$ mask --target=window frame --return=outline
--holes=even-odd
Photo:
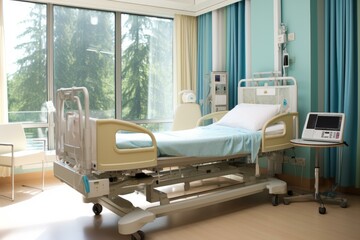
[[[121,113],[122,99],[122,87],[121,70],[122,72],[121,63],[121,36],[122,32],[121,25],[121,13],[139,15],[138,14],[116,11],[112,11],[93,8],[87,8],[60,4],[33,2],[35,4],[42,4],[46,6],[46,58],[47,92],[48,94],[47,101],[54,101],[56,94],[54,88],[54,6],[59,6],[100,11],[109,12],[113,12],[115,15],[115,77],[114,82],[115,90],[114,88],[115,108],[115,119],[122,119]],[[24,128],[48,128],[47,142],[49,151],[55,149],[55,119],[54,113],[49,113],[47,122],[30,123],[24,122],[23,123]],[[158,119],[131,121],[137,124],[144,125],[142,124],[172,123],[173,119]],[[174,34],[173,32],[172,45],[172,70],[174,74],[175,67]],[[142,15],[144,16],[172,19],[174,27],[174,18],[168,17],[148,15]],[[174,87],[176,82],[175,75],[172,73],[172,79]],[[175,98],[175,92],[173,87],[173,101]],[[27,3],[27,1],[18,1],[21,2]],[[5,109],[8,115],[8,108]],[[13,2],[17,0],[9,0]]]

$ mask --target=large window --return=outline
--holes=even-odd
[[[9,122],[21,122],[29,124],[33,124],[34,128],[25,130],[29,138],[46,138],[47,113],[45,104],[48,98],[47,83],[47,49],[46,32],[47,28],[46,17],[46,5],[23,2],[11,1],[6,3],[5,20],[5,35],[7,71],[8,95],[8,116]],[[17,9],[11,11],[8,9]]]
[[[52,120],[51,115],[47,111],[47,101],[55,101],[56,90],[63,87],[84,86],[89,90],[91,116],[98,118],[120,118],[142,124],[153,131],[168,129],[171,124],[173,112],[173,19],[168,19],[62,6],[17,1],[5,0],[5,40],[6,50],[8,93],[8,112],[9,122],[23,122],[29,138],[46,138],[53,139]]]
[[[173,46],[172,35],[173,33],[172,20],[145,16],[122,14],[121,17],[121,44],[122,53],[121,51],[122,69],[121,73],[122,85],[122,118],[126,120],[136,121],[140,123],[144,123],[152,129],[159,130],[159,124],[149,124],[151,121],[159,123],[164,122],[172,118],[173,112],[173,79],[172,56]]]
[[[58,6],[54,6],[54,61],[54,85],[53,83],[54,92],[60,88],[71,87],[75,86],[80,87],[85,87],[89,90],[91,116],[97,118],[115,118],[115,13]]]

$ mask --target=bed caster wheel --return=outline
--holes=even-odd
[[[324,214],[326,213],[326,208],[324,207],[319,207],[319,213],[323,215]]]
[[[289,205],[291,201],[291,200],[285,197],[283,199],[283,204],[285,205]]]
[[[102,213],[103,208],[101,204],[97,203],[94,204],[92,209],[95,215],[100,215],[101,211]]]
[[[347,208],[348,204],[347,206],[347,201],[343,201],[340,203],[340,207],[343,208]]]
[[[278,195],[273,195],[272,198],[272,204],[273,206],[277,206],[279,203],[279,199]]]
[[[145,240],[145,234],[144,232],[139,230],[140,231],[138,231],[135,233],[131,235],[131,240]]]

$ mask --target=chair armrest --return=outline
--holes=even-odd
[[[0,146],[13,146],[13,144],[12,143],[8,143],[2,142],[4,143],[0,143]]]
[[[2,142],[4,143],[0,143],[0,147],[10,147],[11,148],[11,152],[13,156],[14,154],[14,144],[10,143],[6,143]],[[0,155],[2,152],[3,151],[0,151]]]
[[[9,143],[0,143],[0,146],[8,147],[12,147],[11,148],[13,152],[14,144],[10,143]]]

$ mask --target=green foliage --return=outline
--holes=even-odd
[[[87,86],[90,96],[90,110],[95,111],[101,111],[108,114],[101,114],[97,117],[114,117],[115,101],[115,87],[114,47],[115,43],[114,36],[114,13],[86,10],[55,6],[54,15],[54,92],[60,88],[78,86]],[[15,49],[24,53],[17,61],[18,70],[9,79],[9,110],[14,112],[35,111],[40,111],[42,104],[48,99],[47,83],[48,79],[47,73],[46,14],[46,6],[41,4],[34,4],[29,17],[23,23],[24,31],[17,37],[22,40]],[[91,24],[90,18],[94,16],[99,20],[96,25]]]
[[[129,120],[163,119],[172,117],[172,97],[173,93],[172,70],[172,22],[169,20],[143,16],[122,14],[122,77],[122,118]]]
[[[127,48],[123,47],[122,59],[122,118],[129,120],[139,120],[146,119],[147,115],[148,87],[148,77],[149,55],[149,36],[145,30],[151,28],[151,21],[146,17],[134,15],[123,15],[122,19],[124,23],[122,29],[127,29],[127,31],[123,31],[122,42],[124,47],[127,42],[131,42]]]
[[[114,117],[115,101],[115,72],[114,47],[115,43],[114,38],[114,14],[106,12],[94,11],[62,7],[55,7],[54,54],[54,86],[55,90],[65,87],[83,86],[88,89],[90,97],[90,109],[93,111],[103,111],[111,109],[113,113],[109,116],[105,115],[99,117]],[[98,20],[96,24],[91,22],[92,17]]]
[[[46,63],[46,33],[45,14],[46,10],[43,5],[34,5],[31,14],[31,18],[21,23],[27,26],[26,30],[18,37],[24,40],[15,48],[23,51],[23,57],[17,60],[18,70],[12,76],[8,76],[9,80],[9,89],[8,93],[9,111],[39,111],[43,103],[47,98]]]
[[[42,121],[40,112],[44,103],[48,98],[48,82],[52,84],[54,95],[58,89],[76,86],[88,88],[90,98],[90,110],[93,117],[104,118],[115,117],[115,95],[121,99],[122,119],[129,120],[172,119],[173,108],[172,35],[172,20],[159,18],[126,14],[121,14],[122,19],[121,34],[121,56],[116,57],[121,60],[121,93],[115,94],[115,21],[115,13],[85,9],[74,8],[54,5],[53,43],[53,82],[49,82],[50,78],[47,71],[48,45],[46,35],[47,31],[46,10],[47,4],[32,4],[29,17],[24,16],[21,31],[18,35],[19,43],[16,47],[17,51],[22,53],[17,60],[17,70],[13,75],[8,76],[9,110],[15,113],[12,121]]]

